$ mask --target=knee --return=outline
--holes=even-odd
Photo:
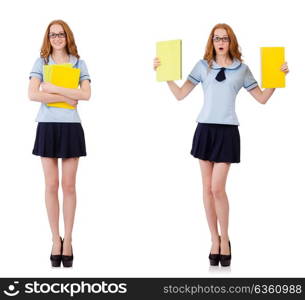
[[[58,180],[53,180],[55,181],[50,181],[46,183],[45,188],[47,193],[58,193],[59,184]]]
[[[216,185],[212,185],[211,191],[214,198],[215,199],[220,199],[224,197],[225,195],[225,188],[222,186]]]
[[[211,199],[213,197],[211,185],[204,185],[203,191],[204,195],[205,198],[207,199]]]
[[[62,184],[62,189],[64,194],[74,194],[76,191],[75,184],[70,182],[63,181]]]

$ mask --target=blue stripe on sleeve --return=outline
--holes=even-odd
[[[249,85],[245,87],[247,89],[253,85],[255,84],[258,85],[256,81],[254,82]]]
[[[199,83],[201,81],[195,78],[191,75],[188,76],[190,77],[194,80]]]

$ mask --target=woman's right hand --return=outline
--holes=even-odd
[[[156,57],[155,59],[154,57],[153,66],[155,72],[157,69],[161,64],[161,63],[158,57]]]
[[[77,106],[78,102],[78,100],[70,99],[68,98],[66,102],[67,103],[75,107]]]

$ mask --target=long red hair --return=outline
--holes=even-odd
[[[50,54],[52,54],[52,47],[49,39],[50,27],[55,24],[61,25],[63,28],[66,35],[66,49],[67,53],[72,55],[78,58],[80,57],[78,53],[72,30],[70,28],[67,23],[62,20],[53,20],[48,26],[45,33],[42,46],[41,48],[40,55],[43,58],[47,61]]]
[[[212,30],[209,36],[204,56],[204,59],[207,60],[209,66],[211,67],[212,63],[212,60],[216,60],[216,53],[214,48],[213,41],[214,34],[216,29],[225,29],[227,32],[229,39],[230,39],[229,44],[229,49],[228,53],[230,57],[232,60],[235,58],[242,62],[241,56],[242,56],[238,42],[236,37],[232,29],[229,25],[222,23],[218,23],[220,24],[215,25]]]

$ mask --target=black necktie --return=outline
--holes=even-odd
[[[226,68],[222,67],[215,78],[216,80],[220,82],[226,79],[225,72],[224,73],[225,69]]]

